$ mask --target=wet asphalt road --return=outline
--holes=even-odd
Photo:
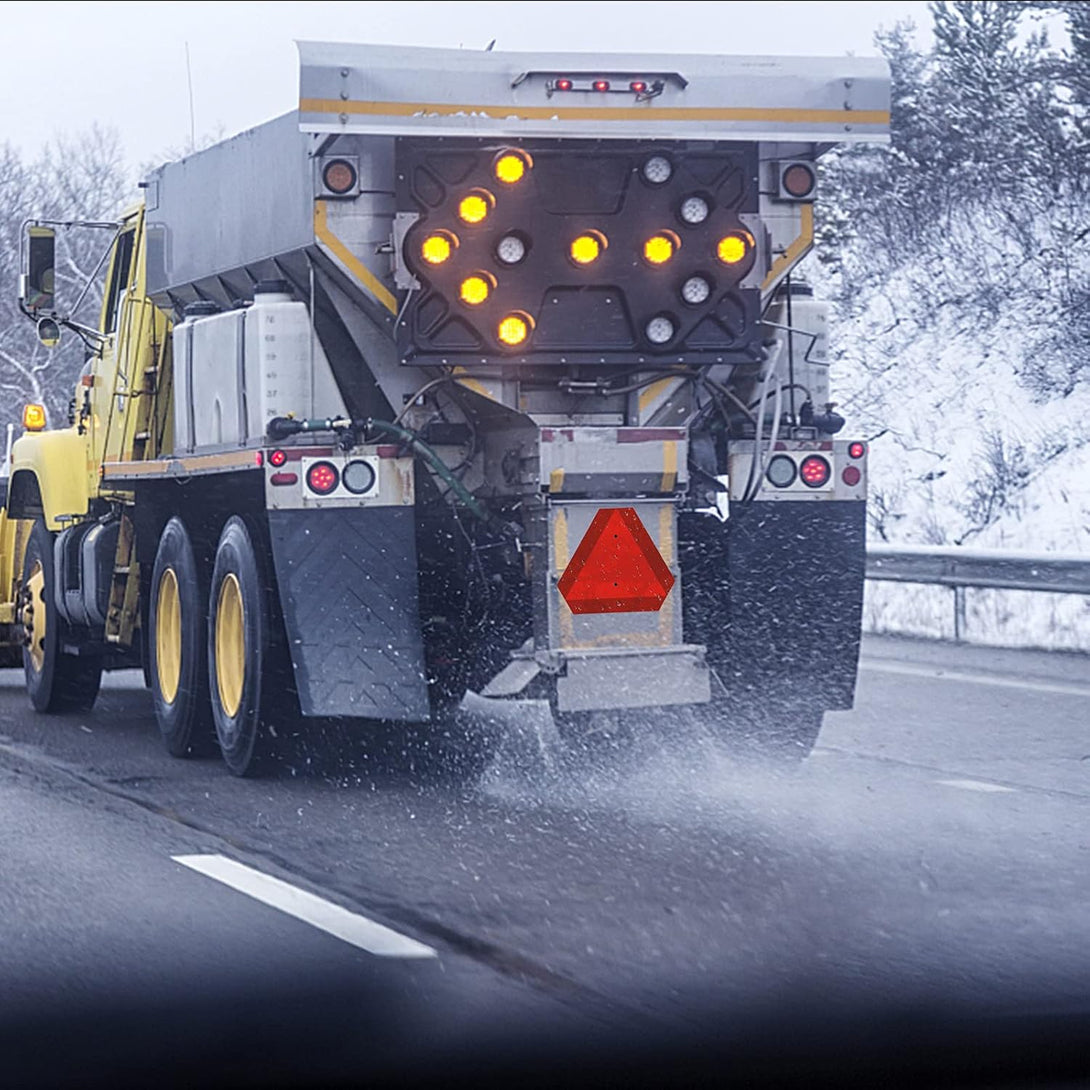
[[[0,673],[0,1026],[64,1011],[153,1010],[168,1002],[208,1004],[201,1048],[231,1056],[248,1018],[273,1005],[285,1022],[336,995],[337,1018],[323,1018],[321,1047],[307,1049],[306,1071],[339,1061],[344,1040],[382,1042],[371,1054],[392,1065],[400,1054],[440,1056],[461,1042],[666,1026],[713,1036],[732,1012],[776,1008],[808,995],[826,1011],[889,1002],[997,1011],[1090,1009],[1090,658],[872,638],[867,643],[856,710],[828,715],[817,750],[802,767],[786,771],[742,762],[724,744],[683,721],[666,736],[651,725],[616,743],[596,741],[552,773],[525,766],[510,746],[481,775],[437,765],[419,738],[358,739],[264,780],[238,781],[214,759],[174,761],[160,748],[148,697],[134,673],[110,677],[93,713],[57,719],[29,712],[17,672]],[[433,958],[377,957],[172,861],[190,854],[226,855],[390,927],[433,948]],[[261,1030],[291,1050],[266,1017]]]

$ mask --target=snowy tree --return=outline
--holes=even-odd
[[[118,139],[115,133],[95,128],[79,137],[51,142],[37,159],[28,163],[10,146],[0,148],[0,323],[0,425],[19,421],[24,403],[31,401],[45,404],[51,426],[62,425],[86,348],[76,335],[66,332],[59,347],[51,351],[40,346],[32,323],[18,311],[16,299],[21,243],[25,221],[36,218],[68,222],[82,219],[101,220],[116,217],[129,188]],[[111,240],[108,232],[74,228],[58,228],[56,278],[59,306],[73,305]],[[74,318],[90,325],[98,324],[102,270]]]

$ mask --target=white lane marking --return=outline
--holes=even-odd
[[[939,667],[918,666],[906,664],[869,661],[864,660],[859,664],[862,670],[920,677],[929,679],[1010,688],[1080,697],[1090,699],[1090,685],[1069,684],[1000,677],[993,675],[952,671]]]
[[[995,783],[964,779],[953,779],[951,780],[940,780],[934,781],[940,785],[984,793],[1014,793],[1016,789]]]
[[[436,950],[365,917],[217,853],[204,855],[180,855],[170,857],[176,862],[357,947],[381,957],[428,958],[437,956]]]

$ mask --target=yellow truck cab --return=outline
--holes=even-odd
[[[18,549],[1,540],[3,562],[21,575],[22,593],[0,606],[0,623],[8,610],[22,625],[28,690],[35,707],[47,711],[89,706],[94,700],[103,666],[139,665],[137,590],[138,569],[127,563],[126,535],[131,547],[132,525],[125,515],[133,496],[104,485],[102,467],[107,460],[139,460],[157,449],[170,425],[160,394],[169,366],[170,320],[148,300],[144,290],[143,205],[128,208],[119,220],[108,263],[98,328],[77,328],[91,349],[78,380],[67,427],[46,430],[43,417],[12,444],[5,521],[23,527]],[[26,294],[51,281],[53,242],[51,229],[38,227],[31,241],[31,263]],[[101,628],[100,639],[86,637]]]

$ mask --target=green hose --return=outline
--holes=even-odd
[[[380,420],[370,419],[367,423],[368,430],[375,431],[398,439],[410,447],[428,462],[436,472],[448,485],[465,507],[477,518],[487,524],[493,521],[493,517],[468,490],[464,485],[453,473],[435,450],[411,431],[398,425]]]

